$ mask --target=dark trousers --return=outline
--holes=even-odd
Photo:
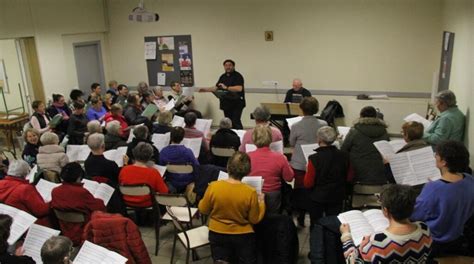
[[[322,216],[332,216],[337,215],[342,212],[342,201],[340,202],[328,203],[323,203],[312,201],[309,210],[311,226],[312,228]]]
[[[244,108],[240,106],[236,106],[231,108],[225,109],[223,109],[224,113],[224,116],[232,120],[232,128],[235,129],[243,129],[243,126],[241,121],[241,117],[243,109]]]
[[[342,244],[340,241],[340,233],[339,228],[341,224],[336,216],[321,217],[315,224],[310,233],[310,259],[312,264],[332,264],[345,263],[345,262],[342,250]]]
[[[212,257],[214,261],[224,261],[235,264],[257,264],[256,243],[256,237],[254,233],[232,235],[228,234],[222,234],[211,231],[209,231],[209,238],[211,249]]]

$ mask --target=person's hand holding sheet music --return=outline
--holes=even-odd
[[[261,203],[265,201],[265,195],[262,191],[261,193],[258,193],[258,202],[260,202]]]
[[[126,155],[124,155],[123,158],[123,163],[125,167],[126,163],[127,165],[129,161],[129,157]]]
[[[345,223],[341,224],[340,228],[340,232],[341,234],[350,233],[350,227],[348,223]]]

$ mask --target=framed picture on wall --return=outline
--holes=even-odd
[[[9,93],[8,80],[6,73],[4,62],[4,60],[2,59],[0,59],[0,88],[1,86],[4,92],[5,93]]]

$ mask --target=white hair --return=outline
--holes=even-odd
[[[59,137],[54,133],[50,132],[46,132],[41,135],[40,140],[43,146],[44,145],[55,145],[59,144]]]
[[[104,135],[100,133],[94,133],[90,135],[89,136],[87,140],[87,144],[91,150],[99,150],[103,145],[104,147]]]
[[[116,120],[110,121],[112,122],[107,123],[106,128],[107,133],[111,134],[112,135],[120,135],[120,128],[121,130],[120,122]]]

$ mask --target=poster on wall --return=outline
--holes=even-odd
[[[155,60],[156,58],[156,42],[145,42],[145,59],[148,60]]]
[[[169,72],[170,72],[174,71],[174,67],[173,56],[174,58],[173,54],[163,54],[161,55],[162,67],[162,71]]]
[[[9,93],[8,81],[5,68],[4,61],[5,60],[0,60],[0,85],[5,93]]]
[[[193,80],[193,76],[192,71],[180,71],[180,81],[183,86],[192,86],[194,82]]]
[[[160,37],[158,38],[159,50],[174,50],[174,37]]]
[[[183,41],[181,42],[179,42],[179,60],[180,70],[183,71],[190,71],[192,63],[191,56],[190,56],[187,42]]]

